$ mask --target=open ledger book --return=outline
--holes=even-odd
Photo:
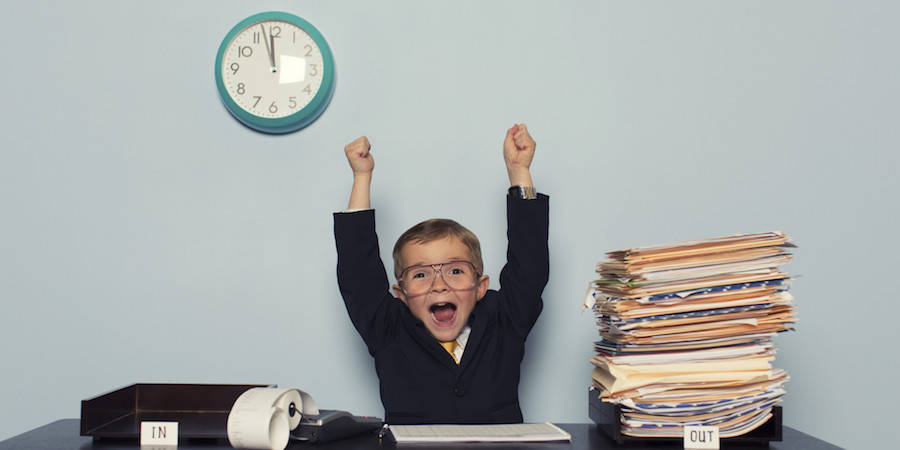
[[[396,443],[453,442],[535,442],[558,441],[570,441],[572,435],[551,423],[540,423],[457,425],[453,424],[418,425],[392,425],[388,427]]]

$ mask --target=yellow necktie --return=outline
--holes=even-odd
[[[454,341],[440,342],[440,344],[451,356],[458,365],[459,362],[456,357],[454,351],[457,346],[457,340],[452,340]]]

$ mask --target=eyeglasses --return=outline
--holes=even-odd
[[[465,290],[473,288],[479,275],[473,264],[468,261],[451,261],[443,263],[411,266],[403,270],[398,280],[404,288],[407,295],[414,296],[425,294],[431,288],[439,271],[445,284],[452,290]]]

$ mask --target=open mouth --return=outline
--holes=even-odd
[[[455,318],[457,307],[455,304],[443,302],[445,303],[437,303],[430,306],[430,311],[435,322],[440,326],[448,326],[453,324]]]

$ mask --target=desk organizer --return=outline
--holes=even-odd
[[[589,418],[595,422],[600,430],[620,445],[630,442],[673,442],[683,443],[683,438],[655,438],[626,436],[620,433],[620,419],[622,415],[621,406],[602,401],[596,391],[592,389],[589,392]],[[773,406],[772,411],[772,417],[759,427],[743,435],[729,438],[721,438],[722,443],[751,444],[765,445],[772,441],[782,441],[782,406]]]
[[[81,402],[81,435],[97,438],[139,438],[141,421],[166,421],[179,423],[179,437],[190,438],[225,438],[227,434],[227,418],[233,404],[242,393],[253,387],[268,387],[273,385],[169,384],[134,384]]]

